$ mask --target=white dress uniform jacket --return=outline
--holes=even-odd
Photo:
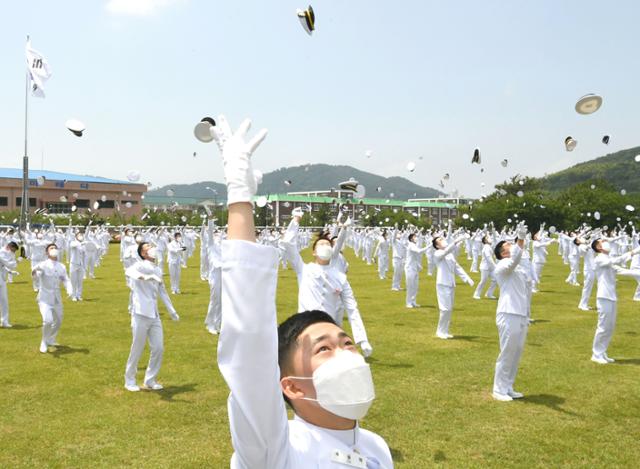
[[[235,451],[230,464],[231,469],[345,469],[349,467],[334,461],[336,453],[358,455],[367,459],[365,468],[392,469],[393,464],[388,446],[380,436],[356,426],[354,430],[336,431],[314,426],[299,418],[289,422],[280,386],[280,371],[278,365],[278,355],[275,298],[277,279],[278,251],[271,247],[236,240],[223,242],[223,257],[222,294],[223,320],[217,355],[219,368],[231,391],[228,401],[228,409],[232,442]],[[246,294],[249,287],[252,294]]]

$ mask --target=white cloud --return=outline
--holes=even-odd
[[[147,16],[153,14],[158,10],[183,1],[184,0],[108,0],[106,6],[106,10],[111,13],[116,15]]]

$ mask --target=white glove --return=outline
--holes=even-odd
[[[292,214],[293,217],[297,217],[301,218],[303,215],[303,211],[301,207],[296,207],[298,208],[293,209],[291,214]]]
[[[265,138],[268,130],[262,128],[249,142],[244,141],[252,122],[247,118],[241,123],[237,131],[233,134],[225,117],[221,115],[217,121],[217,125],[211,128],[212,134],[220,149],[222,156],[224,168],[225,180],[227,187],[227,205],[242,202],[252,202],[252,197],[256,194],[261,175],[254,172],[251,163],[251,155]]]
[[[178,314],[177,313],[174,313],[170,314],[172,320],[175,321],[179,321],[180,318]]]
[[[516,228],[516,232],[517,238],[521,240],[525,240],[528,232],[528,229],[524,222],[520,222]]]
[[[373,352],[373,348],[372,347],[368,341],[363,341],[359,344],[362,350],[363,354],[365,358],[370,356]]]
[[[469,286],[473,287],[475,285],[475,281],[474,283],[473,279],[470,278],[467,282]]]

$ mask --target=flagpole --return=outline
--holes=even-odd
[[[23,167],[22,192],[20,222],[20,228],[21,230],[25,229],[28,219],[29,201],[28,198],[28,105],[29,83],[29,74],[25,73],[25,110],[24,133],[24,148]],[[29,40],[29,36],[27,34],[27,44]]]

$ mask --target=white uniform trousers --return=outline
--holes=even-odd
[[[574,285],[578,283],[578,278],[579,262],[580,258],[576,256],[570,256],[569,259],[570,269],[570,273],[566,280],[567,283]]]
[[[219,332],[221,329],[221,268],[214,269],[213,279],[209,281],[210,291],[210,299],[207,314],[205,320],[205,324],[207,328],[212,328]]]
[[[94,278],[95,274],[95,268],[98,262],[98,259],[97,252],[88,252],[85,259],[86,263],[86,270],[88,275],[92,278]]]
[[[181,265],[178,261],[177,263],[169,263],[168,267],[170,278],[170,284],[172,293],[180,292],[180,285]]]
[[[440,312],[437,330],[437,335],[448,335],[454,303],[455,291],[454,287],[437,284],[436,289],[439,310]]]
[[[472,254],[472,263],[470,268],[470,272],[477,273],[478,271],[478,257],[479,259],[478,253],[474,251]]]
[[[604,358],[606,355],[607,349],[612,338],[616,323],[617,309],[617,302],[601,298],[597,298],[598,321],[593,343],[592,352],[593,357],[598,358]]]
[[[82,296],[83,288],[83,283],[85,272],[83,268],[79,265],[71,264],[70,266],[69,275],[72,287],[72,292],[71,297],[79,300]]]
[[[584,279],[582,291],[581,298],[578,308],[587,309],[589,301],[595,281],[595,274],[593,271],[589,271],[583,273]]]
[[[9,324],[9,313],[8,294],[7,287],[6,283],[0,280],[0,324],[4,326]]]
[[[405,269],[406,296],[406,306],[412,306],[416,305],[416,299],[418,291],[419,273],[418,269]]]
[[[59,304],[52,305],[42,302],[38,302],[39,310],[41,314],[43,322],[42,337],[42,341],[49,346],[54,344],[63,319],[63,308],[61,303]]]
[[[507,313],[498,313],[496,317],[496,323],[498,328],[500,348],[500,353],[496,362],[493,391],[494,393],[503,394],[508,394],[509,391],[513,391],[513,385],[517,376],[518,368],[526,339],[528,328],[528,317]]]
[[[401,287],[401,283],[402,275],[404,271],[404,259],[396,257],[392,257],[393,270],[392,289],[397,289],[398,291]]]
[[[379,277],[381,280],[386,278],[386,276],[388,269],[388,255],[379,255],[378,258],[378,269]]]
[[[488,270],[480,270],[481,278],[474,293],[474,297],[478,298],[482,296],[482,292],[489,282],[489,287],[486,292],[486,297],[493,297],[496,286],[497,285],[492,271]]]
[[[637,287],[634,293],[633,301],[640,301],[640,281],[638,281]]]
[[[131,320],[132,336],[133,338],[130,353],[127,362],[125,372],[125,385],[136,385],[136,375],[138,363],[144,349],[146,340],[148,340],[150,351],[149,362],[145,373],[144,384],[149,385],[156,382],[156,378],[160,370],[163,356],[163,333],[162,324],[160,318],[151,318],[135,314],[131,314]]]
[[[537,290],[541,280],[542,270],[544,266],[544,263],[540,263],[536,262],[537,263],[533,263],[533,273],[534,277],[533,282],[534,282],[534,286],[533,288]]]

